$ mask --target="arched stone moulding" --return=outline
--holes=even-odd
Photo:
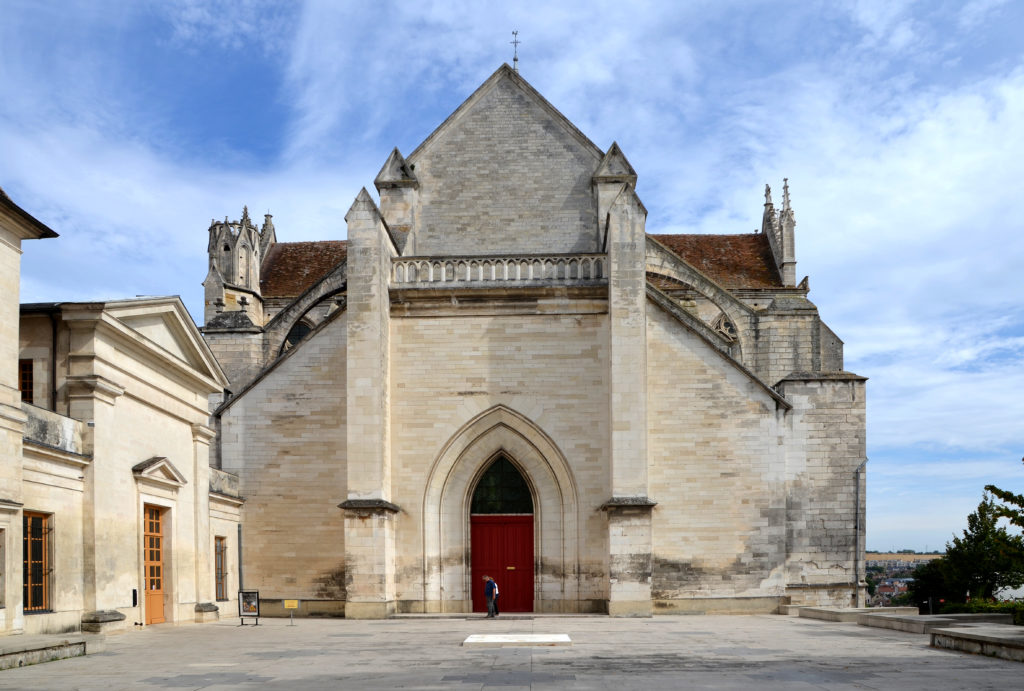
[[[455,433],[438,454],[431,468],[423,496],[423,598],[426,611],[460,612],[471,611],[469,510],[472,493],[482,473],[498,453],[503,453],[515,464],[530,486],[534,502],[534,607],[535,611],[575,611],[579,590],[579,505],[577,489],[570,469],[559,447],[533,421],[500,404],[476,416]]]
[[[730,319],[736,330],[736,339],[741,353],[753,352],[747,347],[755,329],[756,318],[752,309],[730,293],[673,255],[655,240],[647,238],[647,249],[646,271],[676,280],[688,286],[713,304]],[[738,359],[742,362],[742,354]]]

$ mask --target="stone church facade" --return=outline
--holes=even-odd
[[[269,612],[283,599],[300,599],[300,614],[330,613],[369,618],[400,612],[466,612],[481,609],[481,574],[495,576],[507,611],[586,612],[632,615],[684,612],[771,612],[783,603],[853,605],[863,602],[865,414],[865,379],[843,370],[842,343],[821,319],[795,269],[795,218],[786,187],[778,210],[767,192],[761,232],[735,235],[659,235],[646,232],[646,210],[635,191],[637,175],[618,145],[600,149],[506,64],[495,73],[407,157],[393,149],[375,180],[379,203],[363,188],[345,216],[346,241],[278,243],[272,218],[211,223],[204,337],[230,380],[227,397],[214,396],[215,467],[239,480],[243,585],[259,591]]]

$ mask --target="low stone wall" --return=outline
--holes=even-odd
[[[87,428],[84,422],[23,402],[21,408],[28,416],[25,428],[24,439],[55,449],[78,455],[89,455],[92,451],[86,432]]]
[[[87,651],[86,639],[80,635],[59,639],[48,638],[12,641],[11,637],[6,637],[0,645],[0,670],[4,670],[14,668],[43,663],[51,661],[86,655]]]
[[[982,655],[1020,662],[1024,662],[1024,627],[995,624],[990,624],[969,628],[937,629],[931,632],[931,647]]]
[[[801,607],[798,615],[802,617],[834,622],[844,622],[857,623],[859,616],[866,614],[882,614],[915,615],[919,610],[915,607],[866,608],[840,608],[818,607]]]
[[[947,615],[900,615],[872,613],[858,615],[857,623],[861,625],[919,634],[926,634],[936,629],[972,626],[979,624],[991,623],[1011,625],[1013,617],[1009,614],[969,614]]]
[[[215,468],[211,467],[209,475],[210,487],[210,491],[219,494],[235,498],[240,498],[239,479],[237,475]]]

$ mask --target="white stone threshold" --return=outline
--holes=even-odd
[[[568,634],[478,634],[468,636],[461,645],[468,647],[497,647],[566,646],[572,646],[572,642]]]

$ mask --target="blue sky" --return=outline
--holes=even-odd
[[[0,39],[0,184],[14,200],[62,234],[59,240],[27,244],[23,262],[22,301],[97,299],[139,294],[179,294],[200,319],[209,219],[272,212],[281,241],[343,238],[345,213],[361,186],[368,186],[394,145],[407,154],[511,54],[511,30],[520,30],[520,73],[602,148],[617,140],[639,174],[638,191],[649,211],[648,232],[749,232],[760,226],[763,185],[789,177],[797,221],[797,276],[810,275],[811,297],[846,344],[846,368],[869,377],[868,548],[941,549],[977,504],[986,483],[1024,490],[1024,303],[1022,299],[1024,140],[1024,4],[990,0],[959,2],[725,2],[316,2],[272,3],[255,0],[47,3],[5,0]]]

